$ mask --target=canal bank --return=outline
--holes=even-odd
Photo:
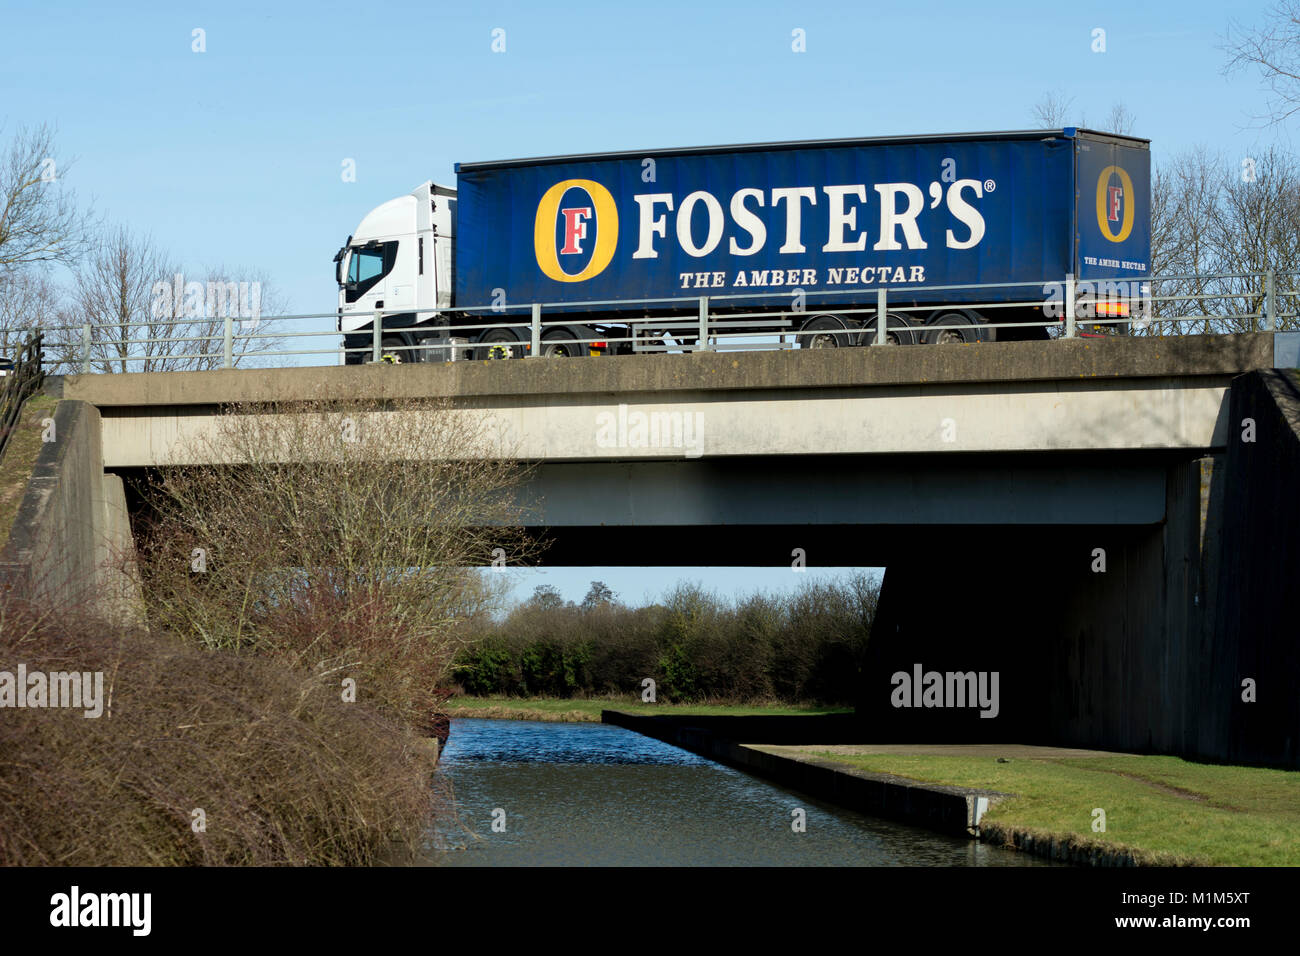
[[[818,757],[802,754],[779,744],[840,743],[861,738],[861,726],[852,715],[808,718],[801,717],[715,718],[660,716],[644,716],[611,710],[603,712],[602,721],[666,742],[734,768],[744,770],[855,811],[924,827],[950,836],[978,836],[980,820],[989,806],[1009,796],[999,792],[921,783],[892,775],[858,770]],[[762,744],[741,742],[755,739],[770,742]]]
[[[1136,866],[1143,862],[1166,863],[1173,861],[1152,857],[1142,858],[1125,848],[1104,845],[1068,834],[1044,833],[984,820],[988,809],[1015,795],[990,789],[923,782],[893,774],[854,767],[830,755],[834,751],[853,751],[865,735],[863,726],[852,714],[817,717],[726,717],[712,718],[639,715],[610,710],[602,713],[603,720],[858,812],[1019,851],[1058,862],[1090,866]],[[1041,754],[1088,756],[1096,752],[1007,745],[973,745],[948,748],[896,747],[897,753],[928,750],[983,754],[991,760],[1025,759]]]
[[[459,695],[448,701],[443,711],[451,718],[472,719],[509,719],[566,722],[601,722],[603,711],[612,709],[639,715],[762,716],[772,715],[785,716],[822,715],[836,713],[852,713],[851,708],[779,704],[676,704],[664,703],[648,704],[631,695],[624,699],[598,698],[556,698],[538,697],[528,698],[482,697]]]

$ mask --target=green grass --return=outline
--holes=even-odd
[[[711,716],[791,715],[809,715],[850,712],[850,708],[805,707],[788,705],[660,704],[642,704],[639,698],[610,699],[488,698],[462,696],[451,699],[446,708],[452,717],[482,717],[564,721],[600,721],[601,710],[610,709],[645,714],[704,715]]]
[[[922,781],[996,790],[1017,795],[990,808],[985,819],[1005,826],[1128,848],[1143,862],[1230,865],[1300,865],[1300,772],[1194,763],[1168,756],[1109,756],[1093,758],[1016,759],[998,764],[995,758],[869,754],[853,756],[806,751],[865,770],[889,773]],[[1093,808],[1105,809],[1106,832],[1092,832]]]
[[[28,399],[21,410],[18,423],[0,462],[0,550],[7,544],[16,515],[28,485],[34,464],[41,448],[41,419],[52,416],[57,399],[39,393]]]

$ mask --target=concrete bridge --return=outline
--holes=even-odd
[[[544,361],[76,376],[65,380],[64,397],[89,402],[101,412],[105,467],[116,472],[195,463],[208,453],[219,408],[234,403],[290,403],[311,398],[449,398],[513,456],[542,463],[525,496],[537,504],[532,523],[552,531],[551,563],[591,564],[594,547],[604,563],[681,564],[683,548],[703,548],[717,564],[789,564],[791,549],[802,546],[815,564],[886,564],[898,540],[915,540],[921,530],[965,527],[1148,526],[1164,521],[1169,468],[1227,447],[1226,398],[1232,376],[1274,363],[1272,335],[1242,336],[1006,343],[994,348],[894,348],[621,357],[616,361]]]
[[[1300,415],[1293,377],[1273,370],[1289,343],[1271,333],[1217,337],[1125,338],[962,346],[636,356],[603,359],[71,376],[62,392],[99,410],[104,468],[118,474],[195,463],[194,439],[208,435],[223,404],[333,398],[446,398],[517,456],[541,463],[529,494],[541,502],[535,521],[554,541],[547,563],[788,566],[796,548],[814,565],[884,565],[888,568],[860,706],[890,739],[1005,739],[1296,765],[1300,760],[1300,674],[1289,595],[1300,567]],[[973,710],[899,709],[891,705],[890,675],[921,664],[927,671],[999,671],[1004,700],[997,720],[981,720]],[[1269,686],[1254,702],[1241,699],[1243,679]]]
[[[448,397],[499,429],[519,458],[555,462],[868,454],[872,455],[1164,450],[1206,450],[1226,443],[1221,404],[1231,377],[1248,369],[1274,366],[1274,334],[1158,339],[1101,339],[999,344],[996,348],[892,348],[626,356],[615,361],[463,363],[70,376],[64,382],[64,397],[90,402],[102,412],[107,468],[185,464],[194,458],[185,441],[204,433],[220,406],[232,403],[290,403],[318,397],[371,399]]]

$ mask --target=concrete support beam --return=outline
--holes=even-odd
[[[719,527],[778,525],[798,526],[1147,525],[1162,521],[1165,509],[1165,472],[1169,456],[1107,454],[971,455],[957,456],[925,455],[892,456],[830,455],[779,458],[743,457],[697,461],[653,461],[544,463],[522,493],[522,501],[536,503],[529,525],[558,528],[601,525],[611,529],[653,526],[699,528],[716,540]]]
[[[489,436],[488,452],[526,460],[559,461],[825,455],[1186,449],[1200,451],[1222,446],[1227,435],[1221,419],[1227,387],[1158,379],[1130,389],[1122,383],[1062,382],[1051,386],[992,384],[926,388],[795,389],[766,393],[715,392],[682,394],[676,401],[647,400],[644,396],[604,399],[573,397],[563,401],[502,397],[493,406],[453,411],[470,419],[473,431]],[[203,406],[142,406],[103,410],[105,467],[114,468],[193,464],[233,458],[220,451],[219,408]],[[380,412],[362,416],[364,427],[383,427],[383,418],[411,413]]]

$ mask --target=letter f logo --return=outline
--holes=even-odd
[[[579,254],[583,251],[579,241],[588,237],[587,221],[592,217],[592,209],[589,205],[584,207],[566,208],[560,210],[565,220],[564,232],[565,240],[561,253],[563,255]]]
[[[1111,222],[1119,222],[1123,190],[1121,186],[1108,186],[1108,220]]]

